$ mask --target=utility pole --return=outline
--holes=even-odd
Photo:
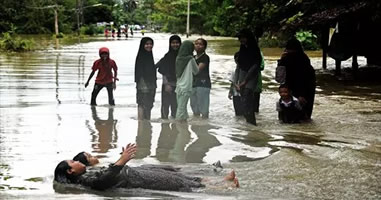
[[[77,33],[79,37],[80,33],[80,17],[79,14],[80,16],[79,11],[80,0],[76,0],[76,10],[77,24]]]
[[[58,10],[57,12],[58,7],[57,4],[54,8],[55,22],[55,33],[57,38],[59,34],[58,23]]]
[[[186,33],[186,37],[188,38],[189,37],[189,33],[190,19],[190,0],[188,0],[187,11],[187,18]]]

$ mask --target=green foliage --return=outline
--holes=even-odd
[[[307,50],[315,50],[319,48],[319,46],[317,42],[317,36],[310,31],[306,31],[302,30],[295,34],[295,37],[301,42],[304,49]]]
[[[0,48],[1,50],[10,51],[21,51],[32,50],[34,46],[34,42],[33,40],[21,39],[20,37],[15,35],[10,32],[5,32],[7,33],[3,33],[3,35],[1,39],[0,40]]]
[[[89,35],[93,36],[92,35],[102,34],[104,29],[104,27],[97,27],[97,26],[93,24],[89,24],[91,25],[82,26],[80,30],[81,34]]]

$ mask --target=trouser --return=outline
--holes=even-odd
[[[256,120],[254,110],[254,96],[253,91],[252,89],[244,88],[242,89],[241,90],[241,99],[244,110],[244,117],[245,117],[247,122],[252,124],[255,125],[256,125]]]
[[[259,112],[260,100],[260,92],[254,92],[254,98],[253,96],[254,100],[254,112]]]
[[[190,98],[190,103],[193,113],[197,116],[201,114],[203,118],[208,118],[209,114],[210,94],[210,88],[202,87],[194,87],[192,91],[192,94]]]
[[[191,92],[183,92],[181,94],[177,93],[176,94],[177,104],[176,119],[179,120],[185,120],[189,117],[188,115],[187,108],[187,104],[191,95]]]
[[[238,116],[242,116],[244,113],[243,104],[242,106],[241,97],[239,96],[233,96],[233,104],[235,112],[235,115]]]
[[[163,119],[167,119],[169,114],[169,106],[171,109],[171,115],[174,119],[176,117],[177,107],[176,95],[175,91],[175,87],[172,87],[173,90],[170,92],[165,91],[165,86],[163,83],[162,87],[162,91],[161,102],[162,100],[161,109],[161,118]]]
[[[113,94],[113,84],[112,82],[104,85],[102,84],[95,83],[94,88],[92,92],[91,101],[91,105],[96,105],[96,100],[97,96],[102,88],[105,87],[107,88],[108,95],[108,99],[109,105],[115,105]]]
[[[156,91],[155,89],[151,89],[151,90],[143,92],[139,90],[137,90],[137,95],[138,113],[138,118],[141,119],[145,119],[150,120],[151,116],[151,110],[153,107]]]

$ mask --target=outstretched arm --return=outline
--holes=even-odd
[[[95,71],[92,71],[91,74],[90,74],[88,79],[86,83],[85,84],[85,89],[89,84],[89,82],[94,75],[95,73]]]
[[[123,168],[126,163],[134,157],[136,150],[137,146],[134,144],[129,144],[125,147],[127,148],[122,148],[123,151],[121,156],[119,160],[115,163],[105,170],[102,170],[94,176],[86,176],[80,179],[79,182],[83,185],[88,186],[94,189],[100,190],[104,190],[113,186],[118,182],[118,178],[117,177]]]
[[[121,156],[118,161],[116,161],[114,165],[120,166],[124,166],[128,161],[135,157],[135,155],[137,148],[136,144],[131,144],[131,143],[127,145],[126,148],[122,148],[122,152]]]

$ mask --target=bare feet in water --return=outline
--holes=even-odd
[[[226,181],[231,181],[233,182],[232,186],[235,187],[239,188],[237,187],[239,187],[239,183],[238,178],[237,178],[234,170],[233,170],[230,172],[231,173],[224,177],[225,182]]]

